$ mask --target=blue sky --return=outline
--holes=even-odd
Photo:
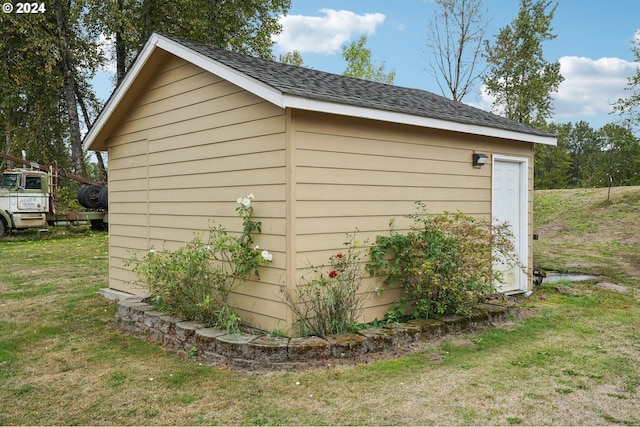
[[[418,88],[442,94],[434,78],[429,72],[430,57],[426,45],[428,25],[436,7],[434,0],[293,0],[289,16],[283,20],[284,29],[273,52],[278,54],[295,49],[300,51],[306,64],[316,69],[342,74],[346,66],[339,49],[327,52],[338,32],[351,41],[356,40],[363,34],[367,35],[367,46],[371,49],[374,63],[379,66],[383,60],[387,69],[396,71],[395,85]],[[554,120],[561,123],[585,120],[595,128],[614,121],[616,116],[609,115],[611,102],[626,95],[624,90],[629,76],[633,75],[638,64],[633,63],[634,56],[630,48],[636,31],[640,30],[640,0],[557,0],[558,5],[552,25],[557,38],[542,45],[546,61],[561,61],[561,73],[565,78],[554,98]],[[516,17],[520,4],[520,0],[483,0],[491,20],[488,36],[492,37]],[[482,98],[480,84],[475,92],[464,98],[464,102],[489,110],[489,100]],[[325,52],[312,52],[324,48]]]
[[[315,69],[341,74],[346,67],[340,47],[364,35],[368,37],[367,47],[371,49],[374,63],[378,66],[384,61],[387,70],[396,70],[395,85],[424,89],[435,93],[442,94],[433,76],[428,72],[430,60],[426,45],[428,25],[436,7],[434,0],[293,0],[288,17],[282,18],[283,32],[276,40],[274,55],[296,50],[302,54],[305,64]],[[640,64],[635,63],[631,48],[636,32],[640,35],[640,0],[557,0],[558,5],[552,25],[557,38],[542,45],[546,61],[561,61],[561,73],[565,78],[554,98],[554,121],[561,123],[585,120],[595,129],[612,122],[618,117],[609,114],[612,102],[625,95],[627,79]],[[491,20],[487,34],[491,38],[516,17],[520,4],[520,0],[484,0],[484,5]],[[479,84],[476,91],[464,98],[464,102],[488,110],[490,101],[481,95],[481,88]],[[99,96],[106,99],[113,88],[100,78]]]

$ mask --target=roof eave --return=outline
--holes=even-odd
[[[498,138],[557,146],[557,138],[553,136],[545,136],[502,129],[492,127],[469,124],[390,111],[356,106],[326,101],[311,99],[299,96],[284,95],[284,106],[304,110],[334,114],[412,125],[429,128]]]

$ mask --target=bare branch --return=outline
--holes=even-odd
[[[433,55],[430,65],[430,72],[435,78],[444,96],[449,96],[456,101],[460,101],[474,89],[476,83],[481,77],[486,67],[482,67],[479,63],[489,21],[486,17],[486,11],[482,12],[482,0],[435,0],[439,8],[434,15],[429,24],[429,32],[427,42],[427,46]]]

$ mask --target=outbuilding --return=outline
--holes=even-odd
[[[122,264],[136,251],[148,251],[152,246],[174,248],[192,239],[195,233],[206,231],[212,219],[235,232],[242,228],[235,211],[237,198],[254,192],[254,217],[262,223],[262,233],[256,236],[257,244],[273,254],[273,263],[262,268],[260,280],[244,283],[232,298],[242,321],[264,330],[287,329],[294,319],[280,292],[280,286],[294,287],[301,272],[311,264],[320,265],[342,248],[347,234],[357,230],[360,241],[389,232],[389,221],[415,212],[415,201],[423,201],[430,212],[457,211],[479,217],[506,220],[512,224],[520,261],[532,270],[533,144],[557,144],[554,135],[426,91],[377,83],[269,61],[154,33],[110,99],[85,139],[85,149],[109,152],[109,288],[133,294],[140,291],[130,270]],[[393,292],[369,297],[361,320],[366,322],[382,318],[393,297]],[[515,270],[506,276],[502,292],[525,292],[533,285],[526,274]]]

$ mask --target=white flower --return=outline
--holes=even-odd
[[[243,197],[241,197],[237,199],[237,203],[240,204],[241,204],[246,207],[249,207],[251,203],[251,200],[255,199],[255,197],[253,193],[251,193]]]
[[[268,250],[263,250],[261,254],[264,260],[268,261],[272,261],[273,257],[272,254],[267,251]]]
[[[254,250],[258,250],[259,249],[259,245],[256,245],[254,248]]]
[[[150,254],[154,254],[158,251],[154,248],[151,248],[149,251]]]

